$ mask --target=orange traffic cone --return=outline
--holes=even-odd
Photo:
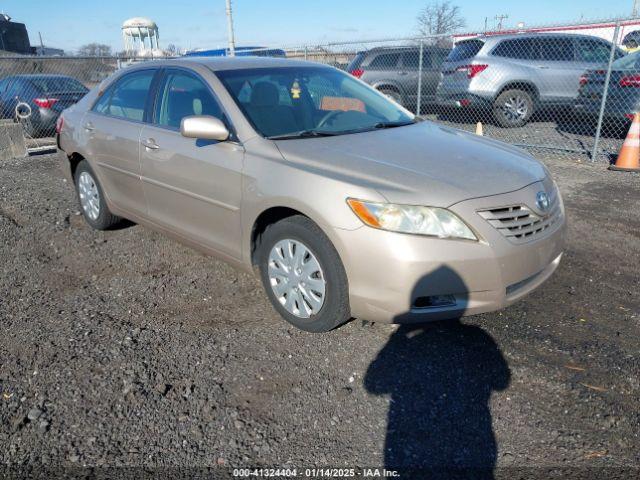
[[[609,166],[609,170],[626,171],[635,171],[640,172],[640,113],[636,112],[634,116],[633,121],[614,165]]]

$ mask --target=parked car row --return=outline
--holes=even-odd
[[[542,108],[559,109],[574,108],[581,84],[585,81],[585,72],[599,72],[610,58],[612,44],[606,40],[591,36],[570,34],[536,33],[480,36],[460,41],[450,50],[432,46],[423,47],[421,86],[423,104],[432,103],[445,107],[490,112],[496,124],[506,128],[524,126],[536,111]],[[417,104],[419,49],[415,46],[402,49],[375,49],[359,53],[348,68],[350,72],[389,96],[397,102],[410,108]],[[624,51],[614,46],[614,59],[620,61],[625,55]]]

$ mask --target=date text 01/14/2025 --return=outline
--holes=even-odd
[[[357,477],[364,478],[396,478],[400,476],[397,471],[383,468],[366,468],[356,470],[355,468],[307,468],[299,470],[295,468],[237,468],[233,470],[233,477],[256,477],[279,478],[353,478]]]

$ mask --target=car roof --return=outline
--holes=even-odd
[[[364,50],[357,52],[362,54],[373,53],[399,52],[410,50],[419,50],[421,46],[417,45],[405,45],[407,46],[383,47],[375,47],[368,50]],[[424,45],[423,48],[426,49],[430,49],[451,50],[451,48],[439,45]]]
[[[15,75],[12,75],[4,78],[24,79],[28,79],[27,80],[31,79],[52,78],[73,78],[66,75],[56,74],[19,74]]]
[[[557,32],[519,32],[521,33],[499,34],[482,34],[475,37],[465,38],[458,41],[455,43],[457,44],[464,41],[472,40],[493,41],[528,38],[555,38],[559,37],[572,38],[603,39],[589,35]]]
[[[240,69],[290,67],[300,67],[323,66],[330,68],[328,66],[313,62],[283,58],[263,57],[254,56],[231,57],[203,57],[193,56],[191,57],[181,57],[173,59],[159,61],[155,60],[134,65],[128,68],[134,68],[138,67],[145,68],[151,65],[164,66],[187,66],[197,64],[205,66],[214,71],[220,71]]]

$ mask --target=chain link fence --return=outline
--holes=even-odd
[[[626,53],[636,47],[633,31],[640,31],[640,20],[626,19],[607,23],[576,25],[568,29],[545,27],[488,33],[359,41],[251,51],[243,50],[242,55],[274,55],[323,63],[346,71],[372,86],[409,110],[431,120],[475,132],[480,121],[484,135],[521,147],[563,154],[579,159],[608,160],[617,153],[640,102],[640,52]],[[0,107],[2,117],[22,123],[26,135],[36,147],[42,145],[55,129],[55,120],[61,111],[116,70],[146,59],[107,57],[30,57],[0,56]]]

